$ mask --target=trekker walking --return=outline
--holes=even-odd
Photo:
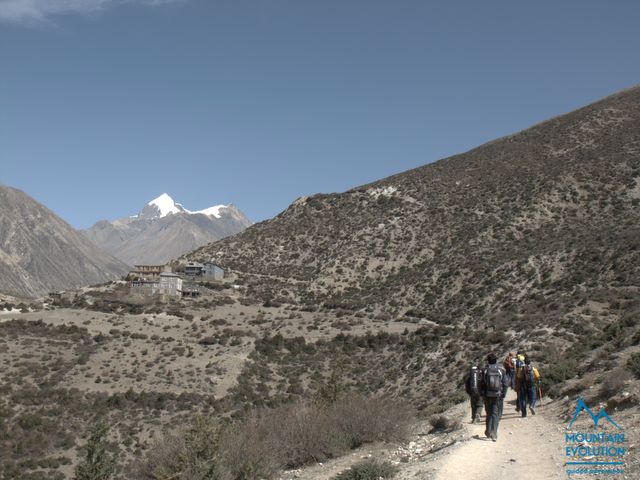
[[[499,423],[501,416],[503,403],[508,387],[508,380],[504,368],[497,364],[497,357],[494,353],[490,353],[487,357],[487,365],[484,370],[483,381],[483,393],[486,415],[486,423],[485,436],[493,441],[497,441]]]
[[[509,382],[509,387],[515,391],[515,357],[513,353],[509,352],[503,363],[503,368],[504,366]]]
[[[515,378],[516,380],[521,370],[524,366],[525,353],[518,349],[515,359]],[[520,390],[517,386],[514,379],[514,389],[516,392],[517,397],[515,410],[520,413]]]
[[[471,408],[471,423],[475,423],[480,420],[482,408],[483,408],[482,386],[483,380],[483,370],[474,364],[470,370],[465,382],[465,389],[470,398]]]
[[[527,355],[524,360],[524,366],[518,373],[516,381],[517,387],[519,394],[519,405],[522,418],[527,416],[527,407],[528,405],[532,415],[535,415],[536,393],[537,384],[540,379],[540,375],[538,371],[531,363],[531,360]]]

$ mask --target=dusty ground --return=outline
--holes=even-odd
[[[564,426],[538,407],[536,415],[522,418],[512,405],[515,401],[515,394],[510,391],[505,404],[505,412],[500,424],[498,441],[494,443],[484,438],[484,424],[466,424],[464,428],[471,439],[458,447],[454,447],[444,456],[436,461],[433,466],[435,480],[448,480],[454,478],[464,478],[481,480],[508,479],[516,478],[541,480],[562,478],[564,474],[562,452]],[[421,478],[406,476],[405,478]]]
[[[350,455],[308,468],[287,472],[281,479],[326,480],[348,469],[356,463],[368,459],[391,462],[401,468],[394,480],[451,480],[456,479],[479,480],[513,479],[526,480],[550,480],[568,478],[565,472],[564,436],[567,423],[566,412],[575,405],[575,401],[561,400],[552,402],[546,401],[543,409],[539,404],[536,410],[537,414],[523,419],[515,410],[515,394],[511,390],[506,398],[504,415],[500,425],[497,443],[484,439],[484,422],[472,425],[469,421],[469,409],[466,402],[453,407],[445,415],[461,420],[462,428],[455,432],[444,434],[429,433],[430,426],[427,421],[416,425],[411,440],[401,445],[378,444],[359,449]],[[639,478],[635,476],[638,461],[636,453],[637,437],[635,430],[638,421],[637,412],[626,411],[614,416],[621,421],[626,429],[628,451],[626,462],[627,475],[609,475],[605,478],[626,479]],[[591,421],[582,417],[577,424],[577,428],[588,429]],[[595,476],[583,476],[580,478],[599,478]]]

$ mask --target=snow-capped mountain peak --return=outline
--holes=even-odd
[[[226,205],[216,205],[202,210],[192,211],[184,208],[182,204],[177,202],[166,192],[161,195],[147,203],[147,204],[138,215],[131,218],[152,219],[156,219],[165,217],[169,215],[182,213],[187,214],[201,214],[217,218],[221,218],[221,210],[230,206]]]
[[[169,194],[163,193],[158,197],[149,202],[146,206],[154,206],[158,209],[159,213],[159,218],[161,218],[171,214],[186,212],[182,205],[175,202]]]
[[[251,225],[250,221],[234,204],[218,205],[195,211],[188,210],[181,204],[177,202],[166,192],[146,204],[138,214],[110,222],[99,222],[85,232],[86,236],[98,246],[130,265],[144,264],[159,265],[213,241],[238,233]]]

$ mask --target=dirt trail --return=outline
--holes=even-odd
[[[562,426],[547,417],[540,407],[536,407],[536,415],[523,418],[515,410],[515,392],[509,391],[505,402],[503,418],[500,423],[497,443],[484,438],[484,422],[477,424],[470,424],[465,410],[464,427],[472,438],[451,449],[432,464],[433,477],[424,477],[437,480],[466,479],[482,480],[517,479],[521,480],[534,479],[538,480],[563,478],[565,474],[563,467],[562,447],[563,443]]]
[[[463,428],[450,433],[428,433],[431,428],[428,421],[422,421],[416,424],[410,441],[399,444],[372,444],[359,449],[349,455],[298,470],[286,472],[280,480],[328,480],[360,461],[369,458],[394,463],[400,470],[393,480],[545,480],[565,478],[563,448],[565,426],[556,420],[555,408],[547,408],[545,413],[538,405],[535,416],[522,417],[515,410],[515,393],[509,391],[506,399],[497,442],[484,439],[484,416],[481,423],[469,424],[470,408],[467,402],[452,407],[445,415],[462,420]]]

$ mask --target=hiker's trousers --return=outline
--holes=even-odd
[[[527,406],[535,407],[536,401],[536,391],[535,386],[528,388],[523,385],[520,387],[519,396],[518,401],[519,399],[520,410],[522,417],[527,417]]]
[[[485,410],[486,416],[486,424],[485,435],[489,437],[497,439],[498,433],[498,428],[501,415],[503,398],[499,397],[484,397]]]
[[[471,417],[472,421],[479,416],[483,408],[483,397],[480,395],[476,395],[470,394],[471,412]]]

